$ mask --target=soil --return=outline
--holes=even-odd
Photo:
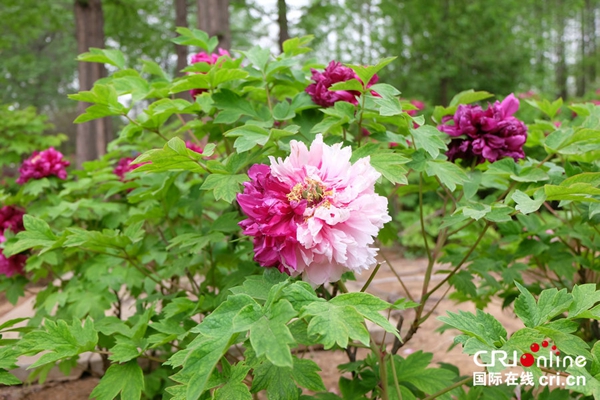
[[[458,332],[450,330],[440,333],[435,331],[443,325],[437,318],[448,311],[455,312],[459,310],[474,312],[476,308],[471,304],[457,304],[448,298],[446,291],[448,286],[442,286],[429,300],[426,312],[439,301],[437,308],[410,341],[399,350],[398,354],[404,357],[419,350],[433,353],[433,363],[450,363],[458,367],[462,375],[469,375],[474,371],[480,370],[474,365],[472,358],[462,353],[460,346],[452,348],[453,340]],[[98,378],[87,376],[82,377],[75,376],[74,380],[58,382],[54,381],[39,385],[28,385],[0,388],[0,400],[71,400],[88,399],[91,392],[98,382]],[[420,297],[427,260],[422,259],[408,260],[392,254],[387,254],[391,266],[401,277],[406,288],[416,300]],[[322,369],[321,375],[329,391],[339,394],[338,383],[340,376],[337,365],[349,362],[345,352],[318,351],[309,349],[303,356],[314,360]],[[392,303],[400,297],[408,297],[405,291],[387,263],[383,263],[381,268],[369,287],[368,291]],[[499,301],[494,301],[484,310],[493,315],[500,321],[510,334],[523,326],[515,317],[510,310],[502,310]],[[401,312],[395,312],[391,315],[394,325],[400,318],[405,321],[401,328],[401,336],[404,336],[414,316],[414,310],[406,310]],[[348,291],[359,291],[370,274],[365,272],[356,282],[347,282]],[[0,295],[0,316],[16,309]],[[444,276],[433,273],[430,287],[438,283]],[[392,341],[389,335],[385,335],[388,352],[392,346]],[[382,331],[375,334],[376,340],[385,339]],[[358,359],[366,354],[366,350],[359,349]]]

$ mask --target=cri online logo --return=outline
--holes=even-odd
[[[474,363],[479,366],[484,367],[494,367],[498,363],[505,367],[517,367],[517,359],[522,367],[530,367],[535,364],[539,367],[545,367],[552,368],[561,367],[566,368],[574,364],[579,367],[584,367],[586,363],[586,357],[581,355],[574,358],[570,356],[559,357],[561,354],[556,345],[551,344],[548,340],[543,340],[541,344],[533,343],[530,346],[531,353],[525,353],[519,358],[516,350],[511,354],[503,350],[494,350],[490,352],[484,350],[476,352],[473,356]],[[481,361],[479,356],[488,355],[489,352],[489,356],[485,358],[490,360],[489,364]],[[533,353],[537,353],[535,357]]]

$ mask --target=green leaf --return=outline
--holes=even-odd
[[[389,57],[381,60],[374,66],[368,66],[345,64],[350,68],[357,74],[360,79],[364,84],[368,84],[375,74],[379,71],[397,58],[398,57]]]
[[[520,190],[516,190],[511,197],[517,204],[515,208],[519,211],[524,214],[528,214],[536,211],[539,209],[546,199],[546,195],[541,192],[536,192],[533,200],[526,194]],[[541,195],[537,194],[540,193]]]
[[[30,194],[37,197],[41,193],[43,193],[45,189],[51,188],[51,183],[46,177],[41,179],[36,179],[28,181],[24,186],[23,193],[26,194]]]
[[[44,221],[31,215],[25,214],[23,217],[23,223],[26,231],[19,232],[16,237],[18,240],[11,239],[5,246],[3,254],[7,257],[20,253],[25,250],[36,247],[43,247],[44,249],[40,254],[49,249],[55,244],[57,238],[51,230],[48,224]]]
[[[320,301],[316,301],[304,307],[300,317],[305,318],[312,315],[308,328],[308,335],[318,335],[318,341],[324,345],[325,349],[330,349],[336,344],[343,348],[347,348],[349,339],[357,340],[368,346],[370,340],[368,332],[364,324],[364,320],[355,307],[343,305],[339,306],[330,302]]]
[[[238,120],[243,115],[250,116],[258,120],[262,120],[262,118],[253,107],[252,103],[241,97],[236,93],[227,89],[221,88],[218,92],[212,95],[215,107],[223,111],[218,115],[215,121],[217,123],[232,123]]]
[[[551,119],[553,119],[562,106],[564,101],[560,98],[555,101],[551,103],[547,99],[540,100],[542,101],[531,99],[527,99],[526,102],[533,107],[538,109],[547,115]]]
[[[437,317],[439,320],[455,328],[468,335],[477,339],[481,342],[493,346],[496,341],[502,342],[506,340],[507,333],[501,323],[496,320],[493,316],[478,309],[475,314],[467,312],[460,311],[456,314],[448,311],[446,316]]]
[[[465,91],[461,92],[454,96],[450,102],[449,106],[451,107],[456,106],[460,104],[469,104],[483,100],[494,96],[494,95],[485,91],[477,91],[477,92],[472,89]]]
[[[97,344],[98,336],[91,319],[86,319],[82,326],[81,321],[74,319],[72,324],[68,325],[64,320],[59,320],[55,322],[51,320],[46,320],[43,330],[36,330],[26,334],[22,341],[21,345],[27,348],[27,352],[34,354],[44,351],[48,351],[28,368],[33,368],[60,360],[75,356],[84,352],[93,350]]]
[[[273,109],[273,115],[274,119],[281,121],[286,120],[293,118],[296,114],[294,110],[288,101],[283,101],[276,104]]]
[[[240,185],[244,182],[248,180],[248,176],[245,174],[230,175],[218,174],[210,174],[205,180],[201,187],[201,190],[212,190],[215,198],[217,201],[222,199],[229,203],[232,202],[240,191]]]
[[[264,146],[269,139],[269,132],[265,129],[255,125],[248,124],[228,131],[224,135],[227,137],[237,137],[234,143],[236,150],[240,153],[250,150],[257,145]]]
[[[281,367],[287,366],[292,367],[292,357],[289,345],[296,343],[286,324],[298,314],[287,300],[280,300],[271,308],[269,314],[264,316],[257,321],[253,323],[250,329],[250,342],[258,357],[265,355],[272,364]]]
[[[393,354],[389,362],[394,364],[388,366],[388,384],[394,385],[393,373],[395,370],[397,381],[403,386],[409,384],[428,394],[433,394],[451,385],[456,376],[451,370],[440,368],[426,368],[432,363],[433,354],[418,351],[408,356],[406,359]]]
[[[256,393],[262,390],[266,390],[268,399],[271,400],[294,400],[298,399],[300,391],[291,378],[291,368],[287,367],[278,367],[266,361],[253,370],[254,379],[252,383],[251,392]]]
[[[132,163],[138,164],[143,163],[147,163],[135,169],[135,173],[150,171],[154,172],[173,171],[188,171],[201,173],[206,171],[197,162],[204,156],[186,148],[185,143],[180,139],[176,137],[170,140],[162,149],[158,149],[150,150],[137,157]]]
[[[456,185],[462,184],[469,178],[461,168],[450,162],[442,160],[427,160],[426,172],[428,176],[437,176],[443,184],[447,186],[452,191],[456,190]]]
[[[599,201],[591,196],[600,196],[600,189],[590,184],[581,182],[583,183],[574,183],[568,186],[558,185],[544,185],[544,191],[546,196],[546,200],[550,201],[555,200],[567,200],[576,201],[597,202]]]
[[[391,308],[397,310],[402,310],[416,307],[420,304],[412,301],[409,301],[405,298],[401,298],[394,302],[394,303]]]
[[[382,116],[392,116],[401,114],[403,112],[401,103],[398,99],[394,97],[388,98],[384,98],[374,97],[374,101],[379,107],[379,111]]]
[[[23,383],[16,377],[12,374],[7,371],[0,369],[0,384],[5,385],[19,385]]]
[[[445,150],[447,149],[446,145],[442,139],[445,135],[436,128],[429,125],[423,125],[416,129],[411,129],[411,133],[416,145],[417,149],[424,149],[433,159],[437,158],[441,150]]]
[[[170,78],[168,74],[164,71],[160,65],[153,61],[149,60],[142,59],[141,61],[143,64],[142,72],[157,76],[166,80],[170,80]]]
[[[176,32],[180,34],[180,36],[171,40],[177,44],[191,46],[196,46],[201,48],[205,50],[209,53],[212,53],[218,44],[218,40],[216,37],[210,38],[206,32],[196,29],[191,29],[183,27],[176,28]]]
[[[218,362],[225,353],[232,343],[232,335],[228,334],[224,334],[217,337],[202,336],[195,339],[184,352],[188,352],[185,358],[182,370],[171,377],[174,381],[182,383],[187,386],[185,399],[190,400],[196,400],[207,388],[207,384]]]
[[[90,51],[82,54],[77,57],[78,61],[92,62],[105,63],[112,65],[122,70],[125,66],[125,58],[121,51],[114,49],[109,49],[89,48]]]
[[[522,169],[518,174],[511,174],[510,178],[518,182],[535,182],[547,180],[549,179],[548,175],[541,169],[534,166],[530,166],[532,167],[527,167]]]
[[[105,374],[89,396],[98,400],[111,400],[115,398],[120,394],[122,399],[134,400],[141,399],[141,394],[144,388],[144,375],[136,360],[133,360],[125,364],[112,364],[107,370]]]
[[[329,87],[329,91],[343,90],[348,91],[356,91],[361,92],[365,89],[364,88],[362,83],[356,79],[351,79],[347,81],[339,82],[335,83]]]
[[[522,320],[526,327],[530,327],[532,328],[538,326],[541,322],[540,310],[539,310],[534,297],[526,288],[515,281],[515,284],[521,293],[514,303],[515,314]]]
[[[353,306],[363,317],[368,319],[381,327],[386,331],[394,335],[400,339],[399,331],[384,317],[379,312],[379,311],[391,308],[391,305],[385,301],[368,293],[360,292],[353,293],[347,293],[337,296],[330,301],[330,303],[340,306]]]
[[[269,61],[271,54],[270,50],[262,48],[258,46],[256,46],[247,51],[242,52],[250,62],[252,64],[257,67],[260,71],[264,72]]]
[[[351,159],[353,163],[364,157],[369,156],[371,165],[388,180],[393,183],[407,184],[408,182],[406,176],[408,169],[403,164],[409,163],[409,159],[401,155],[390,150],[381,150],[378,145],[372,143],[363,146],[353,151]]]
[[[311,49],[305,46],[308,44],[314,39],[314,35],[305,35],[307,36],[292,38],[284,41],[283,45],[283,49],[284,53],[288,56],[294,56],[306,53],[311,51]]]
[[[576,318],[584,312],[593,307],[600,299],[600,291],[596,290],[596,285],[591,283],[590,284],[576,285],[573,287],[572,294],[573,302],[568,309],[569,315],[569,319]]]
[[[292,377],[297,383],[297,384],[312,391],[325,391],[326,389],[322,379],[318,372],[321,371],[320,367],[313,361],[309,359],[299,359],[294,356],[293,361]]]
[[[372,85],[368,90],[373,91],[379,94],[383,97],[392,97],[400,95],[401,93],[400,91],[391,85],[383,83],[376,83],[378,84]]]
[[[573,301],[573,295],[568,293],[566,289],[562,289],[559,291],[555,288],[543,290],[538,299],[539,317],[541,322],[549,321],[560,314],[564,313],[569,308]]]
[[[225,385],[215,391],[214,400],[252,400],[253,398],[246,384],[239,382],[227,382]]]

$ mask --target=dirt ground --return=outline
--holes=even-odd
[[[460,345],[450,350],[456,331],[451,330],[441,333],[435,331],[443,324],[436,318],[448,311],[475,311],[472,304],[456,304],[450,300],[440,298],[446,291],[447,287],[443,287],[429,299],[427,310],[439,301],[439,305],[428,320],[422,326],[415,336],[397,353],[404,357],[419,350],[434,353],[433,363],[447,362],[457,366],[462,375],[469,375],[474,371],[479,370],[473,363],[471,357],[461,353]],[[0,388],[0,400],[86,400],[98,381],[97,377],[83,376],[76,376],[68,381],[50,381],[43,385],[28,385]],[[419,298],[427,262],[423,259],[409,260],[393,254],[388,254],[388,258],[393,268],[401,277],[406,287],[415,299]],[[305,353],[304,357],[313,359],[322,369],[321,375],[327,388],[331,391],[339,394],[337,384],[340,374],[336,365],[349,362],[345,352],[325,352],[312,350]],[[370,292],[388,301],[392,302],[401,297],[408,297],[388,264],[384,263],[369,288]],[[514,317],[510,310],[502,310],[499,301],[495,301],[485,311],[495,316],[504,326],[510,334],[522,327],[520,321]],[[405,322],[401,330],[403,337],[414,316],[413,310],[406,310],[392,315],[393,323],[403,316]],[[347,282],[348,291],[358,291],[369,277],[368,273],[364,273],[356,282]],[[10,311],[14,315],[15,307],[7,303],[3,296],[0,299],[0,316]],[[433,274],[430,285],[436,285],[444,276]],[[383,339],[383,332],[375,330],[374,337],[378,340]],[[388,350],[391,349],[391,338],[387,334]]]

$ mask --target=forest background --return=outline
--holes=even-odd
[[[143,58],[154,61],[175,76],[189,62],[188,48],[171,43],[177,26],[197,27],[220,38],[220,48],[245,50],[258,43],[275,49],[288,37],[314,34],[314,63],[325,64],[332,60],[368,65],[385,56],[398,56],[397,61],[381,72],[381,80],[400,88],[404,97],[418,99],[428,104],[447,104],[452,95],[465,89],[486,90],[501,96],[514,92],[553,98],[598,100],[598,20],[600,16],[600,0],[505,0],[495,4],[482,0],[244,0],[2,0],[0,10],[0,102],[17,109],[32,106],[48,116],[56,132],[66,133],[70,139],[61,149],[68,154],[77,154],[77,164],[102,155],[120,121],[98,121],[76,126],[71,123],[78,114],[77,103],[67,98],[67,94],[90,89],[94,81],[107,74],[99,63],[77,63],[76,56],[91,47],[117,48],[132,59]],[[81,102],[79,113],[86,107]]]

